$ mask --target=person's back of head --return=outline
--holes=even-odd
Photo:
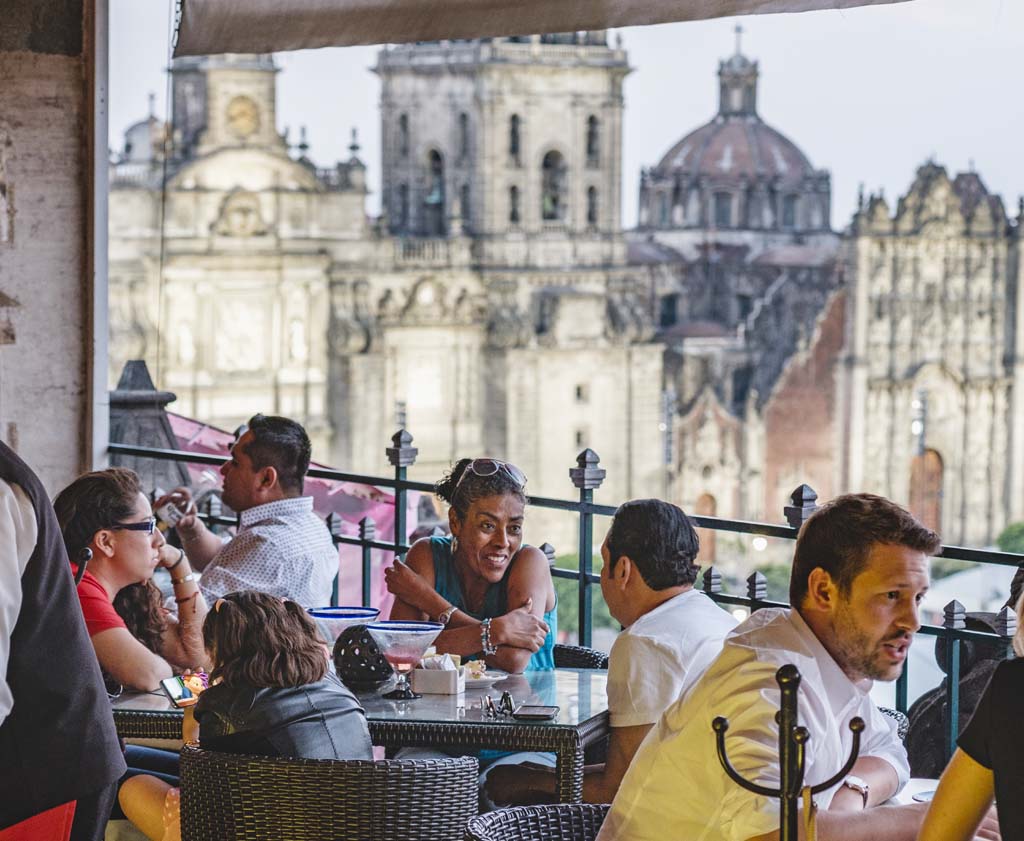
[[[625,503],[616,510],[607,538],[610,565],[613,570],[620,557],[627,556],[636,566],[647,586],[655,591],[693,584],[700,570],[700,565],[695,563],[699,550],[699,539],[687,515],[678,506],[656,499],[637,499]]]
[[[790,604],[799,610],[808,592],[808,577],[814,569],[820,568],[827,572],[843,595],[848,595],[854,579],[866,567],[872,547],[881,544],[905,547],[930,556],[939,550],[941,543],[939,536],[916,520],[909,512],[889,500],[873,494],[861,493],[840,496],[822,506],[810,516],[801,528],[796,542],[790,582]]]
[[[284,688],[301,686],[322,680],[327,670],[326,653],[313,621],[302,607],[296,603],[263,593],[249,590],[231,593],[216,601],[208,613],[203,626],[204,643],[214,662],[210,681],[219,680],[227,686],[246,686],[258,688]]]
[[[304,478],[308,470],[311,457],[311,442],[303,426],[292,419],[279,416],[257,414],[248,421],[248,430],[252,435],[245,450],[255,470],[260,470],[269,466],[276,470],[279,484],[285,496],[300,496],[304,488]]]

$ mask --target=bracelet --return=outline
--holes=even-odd
[[[197,598],[199,594],[198,588],[192,595],[179,599],[175,599],[175,603],[179,606],[179,616],[181,612],[180,606],[192,602],[192,613],[195,614],[197,607]]]
[[[172,578],[172,584],[176,585],[182,583],[193,581],[195,581],[196,575],[190,572],[190,573],[180,578]]]
[[[491,623],[491,619],[487,618],[482,621],[481,626],[481,643],[483,655],[493,655],[497,653],[498,647],[492,644],[490,631]]]
[[[179,553],[179,557],[171,566],[167,567],[168,572],[172,571],[175,568],[185,559],[185,554],[183,550],[179,547],[178,549]]]

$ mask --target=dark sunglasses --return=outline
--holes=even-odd
[[[156,521],[156,517],[151,517],[145,521],[133,523],[119,523],[108,527],[109,530],[123,530],[144,532],[151,535],[155,529]]]

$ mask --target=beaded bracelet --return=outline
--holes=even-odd
[[[482,621],[481,626],[481,640],[482,652],[486,655],[493,655],[497,653],[498,647],[492,644],[490,631],[491,619],[487,618]]]

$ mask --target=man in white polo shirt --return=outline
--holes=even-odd
[[[900,507],[878,496],[861,494],[839,497],[815,512],[802,527],[795,549],[790,588],[791,609],[760,609],[727,636],[723,651],[689,690],[667,709],[639,749],[597,838],[601,841],[658,841],[669,838],[704,841],[778,841],[779,800],[748,792],[729,779],[719,764],[711,722],[719,714],[731,723],[725,739],[726,752],[736,770],[747,779],[772,789],[779,787],[778,726],[775,719],[780,695],[774,675],[783,664],[792,663],[800,670],[799,721],[811,734],[806,749],[805,783],[816,786],[839,772],[851,750],[850,720],[857,715],[865,721],[858,760],[844,781],[817,795],[817,837],[823,841],[913,841],[927,805],[885,806],[910,776],[905,752],[896,734],[895,724],[876,709],[869,695],[873,680],[893,681],[901,674],[914,633],[919,628],[918,607],[929,585],[928,557],[940,548],[939,538]]]
[[[607,691],[611,730],[607,763],[585,769],[583,796],[588,803],[610,803],[638,747],[659,717],[721,652],[724,636],[737,624],[734,618],[693,586],[700,568],[696,563],[699,540],[686,514],[677,506],[655,499],[631,500],[618,508],[602,548],[601,590],[612,616],[625,627],[610,651]],[[525,803],[549,800],[555,793],[554,776],[549,769],[495,768],[488,780],[488,793],[495,803]]]

